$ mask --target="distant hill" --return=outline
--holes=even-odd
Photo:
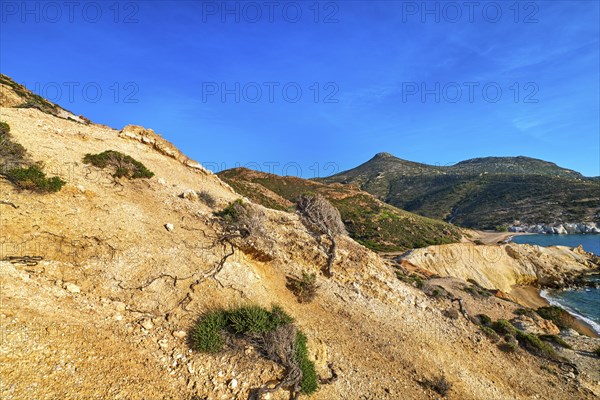
[[[352,185],[327,184],[295,177],[286,177],[254,171],[244,168],[236,168],[220,172],[218,176],[240,193],[257,203],[270,208],[282,210],[293,209],[293,201],[300,195],[307,192],[317,192],[325,196],[339,211],[351,237],[373,250],[389,252],[398,251],[435,244],[441,244],[459,241],[462,234],[457,227],[440,221],[427,218],[396,208],[381,201]]]
[[[467,227],[485,229],[492,229],[500,225],[509,225],[518,220],[524,223],[595,222],[600,221],[600,180],[596,178],[587,178],[575,171],[560,167],[551,162],[525,157],[497,157],[477,158],[460,162],[451,166],[435,166],[403,160],[388,153],[379,153],[369,161],[353,169],[319,180],[325,183],[335,183],[354,184],[384,201],[397,207],[429,217],[441,219]]]

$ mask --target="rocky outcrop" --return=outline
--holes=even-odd
[[[399,257],[400,262],[405,261],[442,276],[450,276],[466,280],[471,279],[475,281],[483,287],[510,292],[514,284],[537,284],[548,287],[560,287],[573,283],[580,274],[598,267],[596,258],[587,253],[578,251],[564,246],[544,247],[533,245],[520,245],[513,243],[498,245],[477,245],[470,243],[457,243],[412,250]]]
[[[600,224],[591,222],[593,223],[574,223],[552,224],[534,224],[530,225],[524,224],[518,224],[509,227],[509,232],[520,232],[542,234],[600,234]]]
[[[140,142],[151,146],[162,154],[174,159],[191,168],[202,172],[206,174],[212,174],[199,163],[187,157],[171,143],[155,132],[151,129],[147,129],[141,126],[133,125],[127,125],[119,132],[119,136],[139,141]]]

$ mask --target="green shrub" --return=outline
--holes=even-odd
[[[509,321],[502,319],[497,321],[496,321],[491,324],[491,328],[499,334],[504,335],[516,335],[517,331],[517,330]]]
[[[559,328],[563,329],[571,327],[571,322],[573,317],[566,311],[560,307],[556,306],[546,306],[544,307],[540,307],[535,311],[543,318],[551,321]]]
[[[504,336],[504,342],[499,345],[499,348],[503,351],[509,353],[513,353],[517,351],[518,349],[518,344],[515,337],[511,334],[508,334]]]
[[[316,372],[314,363],[308,358],[307,339],[303,333],[299,332],[298,331],[296,339],[296,360],[302,372],[301,392],[305,394],[310,394],[315,392],[318,387],[318,377]]]
[[[25,168],[20,167],[11,169],[5,173],[8,180],[12,182],[16,186],[22,189],[43,193],[57,192],[67,183],[58,177],[47,178],[45,174],[38,165],[33,165]]]
[[[23,164],[26,157],[26,149],[20,144],[12,141],[10,133],[10,126],[5,122],[0,122],[0,162],[2,165],[2,169],[5,170],[9,168],[9,166]]]
[[[236,200],[227,205],[224,209],[216,214],[217,215],[229,222],[235,222],[238,218],[242,212],[243,206],[242,199],[236,199]]]
[[[197,349],[202,352],[210,352],[214,353],[220,351],[224,345],[224,341],[222,336],[222,332],[227,325],[227,317],[225,311],[213,311],[204,316],[201,322],[196,325],[192,333],[192,338]]]
[[[597,357],[600,357],[600,347],[596,348],[593,352]]]
[[[6,122],[0,121],[0,138],[1,138],[8,135],[10,131],[10,127]]]
[[[537,335],[533,334],[528,334],[518,330],[517,331],[516,335],[520,345],[530,352],[537,355],[545,357],[551,359],[558,359],[559,357],[555,351],[551,346],[540,339]]]
[[[418,275],[413,273],[412,272],[409,276],[405,274],[400,271],[396,271],[396,275],[398,279],[415,287],[421,289],[424,287],[425,283],[424,279]]]
[[[293,322],[293,319],[280,308],[275,305],[270,312],[259,306],[245,306],[226,312],[227,321],[227,325],[231,332],[237,334],[246,334],[270,332],[283,325]]]
[[[487,315],[483,314],[479,314],[475,317],[477,317],[479,321],[479,325],[490,326],[492,323],[492,319]]]
[[[533,315],[534,311],[528,308],[519,308],[514,311],[514,313],[517,315],[522,316],[526,316],[533,317]]]
[[[498,342],[500,339],[499,335],[491,328],[486,326],[480,326],[481,331],[490,339],[495,342]]]
[[[540,339],[545,341],[554,343],[564,348],[571,349],[572,347],[559,336],[557,335],[539,335]]]
[[[251,305],[227,310],[218,310],[207,313],[193,328],[192,337],[195,347],[198,351],[215,353],[221,350],[224,344],[223,333],[227,332],[238,335],[243,335],[257,345],[263,342],[263,351],[269,355],[267,348],[273,348],[273,343],[267,344],[265,338],[270,337],[271,342],[276,335],[268,335],[272,332],[282,332],[278,328],[293,328],[296,333],[294,345],[295,350],[294,359],[303,376],[299,382],[301,392],[307,394],[315,392],[318,387],[318,378],[314,364],[308,357],[307,338],[302,332],[295,330],[291,324],[294,319],[278,306],[273,306],[270,311],[258,306]],[[278,354],[271,354],[271,360],[279,362],[283,362]],[[263,340],[256,340],[262,336]],[[293,335],[290,340],[294,340]]]
[[[147,169],[145,165],[129,156],[114,150],[108,150],[98,154],[86,154],[83,159],[83,163],[92,165],[99,168],[110,168],[114,169],[113,177],[118,178],[124,177],[129,179],[150,178],[154,176],[154,173]]]
[[[296,279],[292,277],[288,278],[288,283],[287,287],[295,294],[297,298],[300,303],[307,303],[311,302],[314,298],[318,287],[316,283],[317,277],[315,273],[310,273],[303,270],[301,279]]]

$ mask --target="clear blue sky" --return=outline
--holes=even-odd
[[[485,2],[471,8],[463,2],[344,1],[316,3],[312,1],[278,2],[272,8],[263,2],[212,2],[173,1],[109,2],[81,2],[73,7],[64,2],[1,2],[0,71],[78,114],[119,129],[130,122],[156,130],[192,157],[214,170],[242,165],[278,173],[298,174],[293,165],[300,165],[303,177],[315,177],[314,163],[319,163],[319,175],[352,168],[382,151],[415,161],[443,165],[474,157],[524,155],[552,161],[590,176],[600,175],[600,84],[599,1]]]

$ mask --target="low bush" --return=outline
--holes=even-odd
[[[504,342],[499,345],[498,347],[503,351],[508,353],[512,353],[516,352],[518,348],[518,344],[515,337],[513,335],[509,334],[504,336]]]
[[[13,141],[10,134],[10,126],[5,122],[0,122],[0,163],[3,171],[7,170],[11,166],[18,165],[24,163],[26,156],[26,150],[22,145]]]
[[[564,348],[571,349],[572,347],[559,336],[557,335],[539,335],[539,338],[544,341],[554,343]]]
[[[413,273],[409,275],[404,274],[400,271],[396,271],[396,274],[397,278],[404,282],[409,284],[420,289],[424,287],[425,283],[424,279],[418,275]]]
[[[228,204],[222,211],[215,214],[222,218],[226,221],[232,223],[236,222],[241,214],[243,213],[243,204],[242,199],[238,199]]]
[[[124,177],[129,179],[150,178],[154,176],[154,173],[147,169],[145,165],[129,156],[114,150],[108,150],[98,154],[86,154],[83,159],[84,164],[90,164],[101,169],[108,168],[113,169],[113,177],[118,178]]]
[[[288,287],[295,295],[300,303],[308,303],[312,301],[316,295],[316,292],[318,287],[316,283],[317,277],[315,273],[310,273],[303,270],[301,279],[291,278],[293,277],[288,278]]]
[[[483,314],[479,314],[475,317],[478,319],[479,323],[479,325],[488,326],[490,326],[492,323],[492,319],[487,315]]]
[[[593,352],[597,357],[600,357],[600,347],[596,348]]]
[[[490,327],[499,334],[504,335],[516,335],[517,331],[517,330],[509,321],[502,319],[492,322]]]
[[[298,390],[303,393],[310,394],[317,390],[318,380],[314,364],[308,359],[307,338],[293,324],[293,318],[279,307],[273,306],[270,311],[261,307],[252,305],[226,310],[218,310],[207,313],[194,327],[191,335],[196,349],[202,352],[218,352],[223,348],[225,341],[223,336],[225,332],[244,338],[260,348],[261,352],[269,359],[279,363],[286,368],[288,376],[283,379],[293,392]],[[293,371],[301,371],[297,376]]]
[[[305,394],[310,394],[315,392],[318,387],[318,378],[314,364],[308,357],[307,338],[303,333],[298,331],[296,339],[296,354],[295,354],[298,365],[302,373],[301,392]]]
[[[500,339],[500,337],[493,329],[486,326],[480,326],[481,331],[492,341],[497,343]]]
[[[541,340],[537,335],[525,333],[521,331],[517,330],[516,336],[518,340],[520,345],[530,352],[537,355],[551,359],[559,359],[559,357],[555,350],[548,344]]]
[[[516,315],[523,316],[533,317],[534,312],[532,309],[526,308],[519,308],[514,311],[514,312]]]
[[[431,389],[443,397],[447,396],[452,386],[452,384],[446,379],[445,375],[441,375],[430,380],[426,380],[423,385]]]
[[[208,206],[212,208],[216,206],[216,201],[214,197],[208,192],[203,190],[204,191],[201,191],[197,192],[198,198],[202,201]]]
[[[573,317],[565,310],[560,307],[556,306],[546,306],[544,307],[540,307],[535,311],[543,318],[552,321],[556,326],[562,329],[568,328],[572,327]]]
[[[57,192],[67,183],[60,178],[56,177],[48,178],[38,165],[32,165],[28,167],[24,167],[12,168],[5,173],[6,178],[16,186],[21,189],[44,193]]]

